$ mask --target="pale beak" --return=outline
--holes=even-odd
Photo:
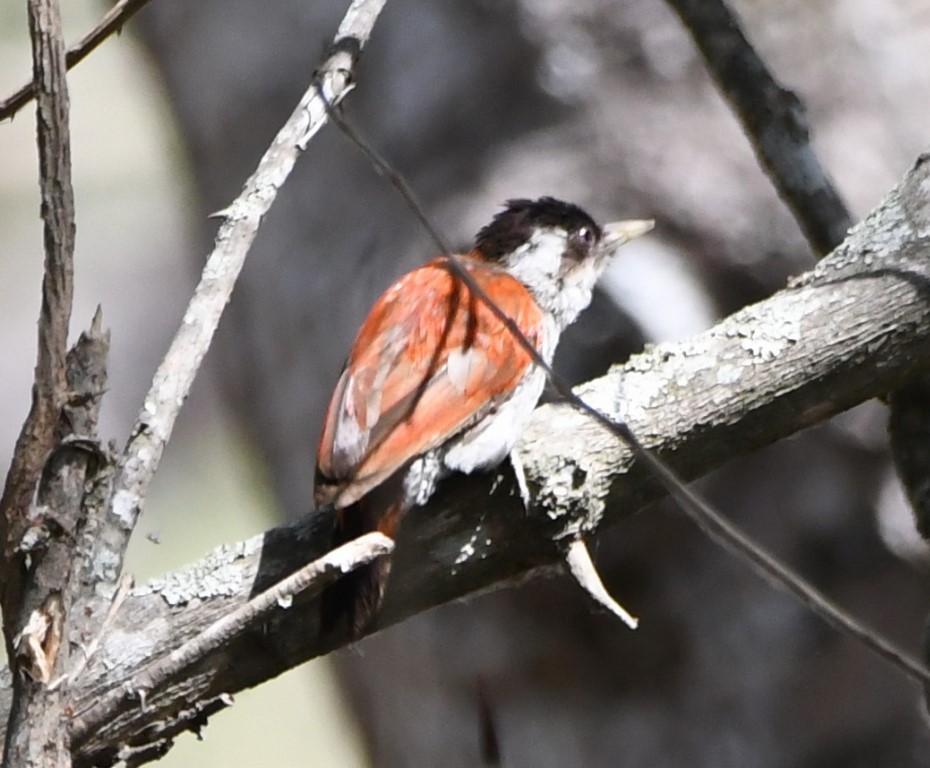
[[[602,228],[601,247],[612,250],[652,230],[655,224],[653,219],[647,220],[629,220],[607,223]]]

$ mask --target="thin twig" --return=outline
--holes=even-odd
[[[385,0],[353,0],[338,30],[328,56],[313,77],[311,85],[266,152],[235,202],[219,214],[224,218],[198,284],[179,329],[157,371],[120,462],[112,493],[113,523],[100,532],[97,548],[108,553],[107,562],[113,564],[114,578],[147,492],[179,413],[214,334],[260,224],[306,144],[327,121],[327,111],[319,94],[324,93],[329,103],[339,103],[354,87],[353,73],[356,60],[368,39]]]
[[[78,64],[108,37],[115,32],[119,32],[127,21],[149,2],[149,0],[119,0],[103,17],[97,25],[79,41],[68,49],[66,55],[66,66],[69,70]],[[8,97],[0,102],[0,121],[11,118],[35,96],[35,80],[24,84]]]
[[[271,616],[277,610],[287,609],[299,594],[309,598],[319,593],[328,585],[344,574],[392,553],[394,542],[383,534],[375,532],[366,534],[331,551],[275,584],[234,611],[225,615],[194,637],[141,671],[127,684],[119,687],[95,702],[93,706],[74,719],[72,729],[73,738],[79,742],[90,730],[107,722],[114,713],[124,708],[128,702],[151,694],[221,647],[227,647],[243,634]]]
[[[484,677],[479,675],[477,681],[477,698],[479,733],[479,742],[482,765],[491,768],[502,768],[503,764],[501,756],[500,738],[498,734],[497,719],[495,709],[489,687]]]
[[[711,505],[685,485],[677,474],[642,444],[625,422],[611,419],[580,398],[571,388],[548,364],[511,318],[493,302],[445,244],[401,175],[375,150],[360,138],[337,110],[332,110],[332,120],[347,137],[358,146],[375,167],[401,195],[415,216],[448,259],[453,270],[473,295],[477,296],[500,321],[538,366],[544,370],[550,383],[562,399],[589,416],[631,448],[636,459],[643,462],[688,515],[709,537],[728,552],[749,565],[751,569],[768,582],[795,596],[816,615],[838,630],[858,640],[867,648],[900,670],[908,677],[924,685],[930,684],[930,671],[921,663],[872,630],[868,629],[743,533]]]
[[[108,631],[124,602],[131,592],[135,581],[131,574],[126,573],[121,576],[115,593],[102,623],[91,641],[86,648],[82,648],[80,658],[71,670],[54,681],[49,686],[49,690],[54,690],[65,683],[71,688],[85,669],[90,659],[94,656],[102,638]]]
[[[667,0],[690,32],[714,80],[736,114],[751,142],[758,159],[818,255],[825,255],[842,242],[853,222],[848,210],[818,159],[811,142],[810,131],[804,106],[796,94],[778,83],[746,38],[736,17],[722,0]]]
[[[599,605],[617,617],[631,629],[635,630],[638,626],[638,619],[627,611],[622,605],[611,596],[603,584],[584,539],[579,537],[569,545],[565,560],[571,574],[581,588]]]

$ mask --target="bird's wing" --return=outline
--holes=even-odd
[[[379,299],[361,328],[329,406],[317,458],[317,504],[333,502],[339,509],[353,503],[413,458],[437,446],[468,427],[512,393],[533,363],[530,357],[493,313],[451,272],[447,260],[438,259],[402,277]],[[468,267],[482,288],[538,348],[542,339],[544,315],[524,285],[503,271],[473,264]]]

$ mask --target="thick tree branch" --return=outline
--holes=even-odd
[[[220,214],[224,220],[181,325],[153,380],[114,477],[109,508],[112,512],[98,534],[94,561],[102,565],[97,575],[103,583],[116,584],[126,546],[176,420],[215,331],[261,221],[293,167],[301,151],[327,120],[327,108],[321,93],[330,104],[338,104],[354,87],[353,72],[357,56],[366,43],[385,0],[353,0],[340,26],[326,59],[314,75],[311,85],[258,164],[238,198]]]
[[[148,692],[162,688],[174,680],[185,677],[207,656],[238,640],[244,633],[269,618],[279,609],[289,607],[295,598],[316,596],[339,576],[391,553],[394,547],[393,541],[382,534],[373,532],[347,543],[312,562],[268,588],[231,613],[224,615],[204,630],[167,655],[160,658],[131,680],[104,696],[72,724],[72,732],[79,738],[87,736],[89,729],[86,724],[106,723],[115,714],[145,699]]]
[[[102,454],[95,438],[101,397],[105,388],[109,334],[103,330],[99,309],[89,332],[83,333],[67,357],[68,402],[63,406],[57,430],[57,443],[44,469],[37,496],[36,511],[21,545],[25,569],[15,659],[14,698],[3,765],[20,766],[71,765],[70,736],[61,725],[67,698],[64,692],[47,686],[70,667],[71,640],[80,638],[84,615],[73,616],[71,606],[82,591],[81,584],[92,534],[87,528],[84,501],[85,484],[100,465]]]
[[[0,504],[0,605],[3,613],[5,642],[14,674],[13,698],[5,739],[3,766],[71,765],[70,735],[61,726],[62,696],[45,688],[52,674],[67,663],[68,645],[65,637],[75,556],[72,545],[80,519],[87,457],[64,446],[53,452],[57,440],[75,435],[68,417],[95,425],[97,401],[64,411],[70,385],[80,386],[87,382],[84,360],[66,357],[73,288],[74,210],[71,170],[65,54],[58,0],[28,0],[28,12],[37,102],[37,131],[45,257],[33,402],[18,440]],[[37,509],[31,506],[38,482]]]
[[[930,344],[930,158],[922,157],[908,176],[834,254],[773,298],[745,309],[700,336],[678,344],[657,346],[581,389],[586,399],[609,415],[622,415],[655,453],[683,476],[693,478],[727,461],[821,421],[860,402],[896,388],[926,366]],[[207,714],[230,703],[230,695],[329,650],[340,641],[319,638],[317,604],[301,598],[278,610],[259,627],[208,653],[180,677],[146,692],[145,704],[123,696],[118,712],[105,720],[92,718],[94,704],[227,614],[325,552],[331,518],[324,510],[257,538],[218,550],[203,561],[133,592],[73,692],[78,729],[73,737],[77,765],[108,765],[119,753],[150,756],[164,750],[178,731],[202,726]],[[426,508],[411,512],[399,536],[381,622],[383,627],[429,607],[553,567],[562,560],[564,548],[579,535],[616,522],[662,494],[657,482],[609,433],[568,406],[539,408],[520,448],[536,507],[526,515],[511,483],[492,477],[451,478]],[[644,619],[640,631],[649,632],[649,606],[633,606]]]
[[[150,0],[119,0],[116,4],[106,13],[98,24],[79,41],[68,49],[66,55],[66,68],[70,69],[78,64],[112,34],[120,32],[124,24],[143,7],[147,4]],[[11,118],[35,96],[34,82],[24,84],[8,97],[0,102],[0,121]]]
[[[829,253],[842,241],[853,222],[849,212],[820,163],[812,144],[804,106],[796,94],[778,83],[746,38],[736,17],[722,0],[668,0],[692,35],[714,80],[740,120],[761,164],[818,255]]]
[[[10,624],[18,617],[19,569],[13,554],[19,543],[42,467],[53,446],[55,425],[66,393],[65,364],[73,288],[74,208],[71,180],[70,145],[68,118],[69,104],[65,79],[64,52],[57,4],[51,0],[32,0],[29,4],[30,33],[33,47],[34,81],[38,90],[37,119],[42,217],[44,224],[45,266],[42,288],[42,302],[39,320],[37,360],[31,410],[18,438],[0,502],[0,579],[3,585],[0,600],[4,614],[4,627],[8,653],[12,650]]]

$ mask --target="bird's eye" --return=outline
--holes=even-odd
[[[578,235],[581,240],[587,245],[591,245],[593,243],[594,237],[593,231],[587,227],[583,227],[578,230]]]

